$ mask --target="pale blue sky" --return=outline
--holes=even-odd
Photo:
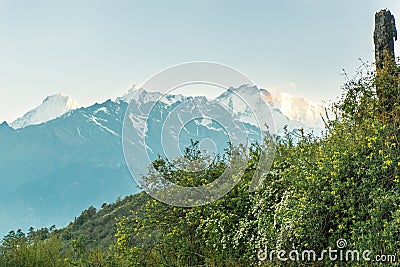
[[[368,61],[373,59],[373,44],[372,37],[375,11],[388,7],[400,22],[400,0],[293,0],[235,1],[231,0],[173,1],[32,1],[0,0],[0,121],[11,121],[37,105],[48,95],[60,92],[71,96],[85,106],[122,95],[133,83],[141,83],[155,73],[169,66],[190,61],[211,61],[230,65],[247,75],[262,88],[280,87],[291,94],[307,97],[315,101],[334,99],[341,93],[340,88],[344,81],[341,75],[341,68],[353,73],[360,64],[358,58]],[[293,83],[297,86],[291,89],[288,83]],[[398,44],[395,50],[400,51]]]

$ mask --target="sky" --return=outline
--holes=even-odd
[[[10,122],[41,103],[46,96],[58,93],[69,95],[85,106],[122,96],[133,84],[142,83],[156,73],[170,66],[190,61],[208,61],[222,63],[237,69],[246,75],[261,88],[284,91],[293,95],[305,97],[317,102],[337,99],[341,93],[341,87],[345,81],[342,70],[352,75],[361,64],[360,58],[364,61],[372,61],[374,56],[373,43],[374,13],[388,7],[400,22],[400,1],[394,0],[291,0],[237,1],[233,0],[169,1],[69,0],[65,1],[0,0],[0,122],[5,120]],[[396,43],[396,52],[400,56],[400,45]]]

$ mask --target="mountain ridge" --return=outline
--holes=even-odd
[[[118,195],[125,196],[140,192],[126,165],[122,147],[122,139],[123,123],[128,105],[127,100],[116,99],[69,111],[58,117],[44,123],[14,129],[6,123],[0,124],[0,174],[0,206],[6,208],[0,210],[0,229],[6,231],[17,228],[26,229],[32,225],[36,228],[46,225],[64,226],[82,210],[91,205],[98,207],[105,202],[113,202]],[[184,148],[190,145],[190,139],[199,139],[210,138],[217,143],[217,153],[223,151],[229,140],[218,125],[211,121],[201,119],[193,121],[181,128],[181,119],[190,117],[194,110],[198,116],[204,117],[208,114],[219,114],[218,110],[224,102],[229,106],[229,102],[238,103],[234,88],[218,100],[209,100],[204,97],[165,96],[156,104],[158,93],[141,92],[142,97],[133,100],[132,105],[137,128],[132,129],[132,135],[137,151],[141,151],[141,144],[145,138],[150,159],[158,154],[166,156],[160,152],[160,142],[157,138],[162,130],[158,123],[165,121],[170,125],[165,142],[168,156],[180,153],[179,148]],[[272,109],[272,114],[283,120],[274,126],[281,134],[284,123],[291,123],[291,130],[304,126],[299,122],[292,122],[276,108],[269,106],[269,96],[266,91],[261,91],[254,87],[252,93],[245,97],[252,101],[251,105],[255,104],[255,113],[262,119],[265,113],[264,109]],[[252,113],[247,113],[233,105],[237,112],[233,120],[242,121],[250,140],[260,140],[260,134],[257,127],[249,123]],[[140,166],[146,166],[147,162],[141,157],[134,157],[135,163]],[[146,118],[142,112],[154,107],[151,118]],[[144,131],[144,125],[148,126],[149,134]],[[242,93],[248,91],[243,86]],[[191,100],[187,104],[184,100]]]
[[[234,88],[230,88],[225,92],[216,97],[217,100],[223,98],[230,90],[235,93],[239,92],[243,94],[247,91],[256,91],[260,94],[260,98],[273,109],[279,109],[280,113],[292,120],[297,121],[304,126],[311,126],[314,128],[323,128],[323,122],[321,118],[324,109],[321,104],[316,104],[306,98],[294,97],[287,93],[280,92],[272,94],[268,90],[260,88],[256,86],[242,85],[240,87]],[[61,93],[46,97],[43,101],[42,104],[24,114],[22,117],[18,118],[9,124],[13,129],[18,129],[33,125],[44,123],[64,115],[71,111],[82,107],[79,103],[72,98]],[[186,97],[180,94],[176,95],[172,94],[164,95],[159,92],[148,91],[142,88],[140,84],[134,84],[131,88],[126,91],[122,96],[110,101],[118,102],[122,101],[129,104],[131,100],[144,103],[159,100],[170,105],[175,101],[182,101]],[[53,104],[53,109],[50,108],[51,104]],[[298,124],[294,127],[300,127]]]
[[[58,93],[53,95],[47,96],[40,105],[33,109],[25,113],[22,117],[18,118],[9,125],[15,129],[23,128],[32,125],[40,124],[56,118],[61,116],[70,111],[82,107],[77,101],[72,98],[68,96],[63,95],[62,93]]]

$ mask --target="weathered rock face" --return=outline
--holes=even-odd
[[[395,19],[389,10],[381,10],[375,14],[375,30],[374,34],[375,52],[376,67],[378,72],[385,66],[385,62],[390,62],[395,60],[394,45],[394,41],[397,40],[397,33],[395,23]]]

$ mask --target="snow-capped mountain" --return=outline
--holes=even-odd
[[[20,118],[11,123],[10,126],[15,129],[23,128],[30,125],[40,124],[51,120],[57,118],[66,113],[72,110],[80,108],[81,106],[79,103],[70,97],[62,94],[57,94],[46,97],[43,101],[41,105],[28,112]]]
[[[324,128],[322,117],[324,110],[323,106],[316,104],[305,98],[293,97],[286,93],[282,93],[272,94],[264,89],[260,89],[256,86],[243,85],[238,88],[231,88],[216,99],[228,106],[238,114],[238,118],[242,120],[257,125],[253,118],[256,117],[261,121],[257,123],[262,127],[265,123],[269,126],[274,126],[275,134],[280,135],[283,133],[283,127],[286,125],[289,131],[296,129],[302,128],[307,132],[312,132],[317,133]],[[250,107],[254,109],[255,116],[251,114]]]
[[[278,109],[272,105],[273,101],[272,95],[266,89],[260,89],[256,86],[243,85],[238,88],[230,88],[225,92],[215,99],[228,106],[233,112],[238,120],[249,123],[258,127],[261,127],[262,130],[267,130],[272,134],[281,135],[285,126],[287,126],[289,130],[304,128],[308,129],[308,127],[300,122],[295,120],[291,120]]]
[[[324,124],[322,118],[323,113],[324,115],[324,108],[321,104],[317,104],[305,98],[298,97],[294,97],[286,93],[277,93],[272,96],[273,101],[271,103],[273,107],[277,108],[286,116],[291,120],[298,121],[305,125],[309,127],[319,128],[323,128]]]
[[[147,91],[146,90],[142,88],[140,84],[134,84],[122,97],[118,97],[115,102],[121,102],[121,101],[125,102],[129,104],[132,100],[136,102],[139,106],[146,104],[150,102],[157,102],[157,101],[170,105],[178,101],[181,101],[185,99],[184,95],[163,94],[159,92],[155,92]]]
[[[317,134],[324,127],[321,115],[323,112],[323,106],[315,104],[311,101],[305,98],[301,98],[293,97],[285,93],[272,94],[264,89],[259,89],[257,86],[243,85],[237,88],[230,88],[215,99],[219,103],[220,103],[233,112],[237,120],[257,126],[263,127],[264,131],[267,127],[274,134],[281,135],[286,125],[289,131],[296,129],[303,128],[307,133],[312,131]],[[164,95],[158,92],[149,92],[145,90],[139,85],[134,85],[123,97],[117,98],[117,101],[122,101],[129,103],[132,99],[136,102],[138,106],[154,101],[158,101],[170,105],[178,101],[185,101],[185,97],[181,95]]]
[[[92,205],[99,207],[105,202],[113,202],[117,197],[132,194],[138,191],[126,166],[121,146],[122,123],[127,105],[125,102],[117,103],[109,100],[103,103],[93,105],[89,107],[72,110],[63,116],[56,118],[45,123],[17,129],[13,129],[6,123],[0,124],[0,207],[0,235],[2,236],[12,229],[27,229],[31,226],[38,228],[55,224],[60,227],[64,225],[80,213],[86,207]]]
[[[238,140],[245,133],[249,140],[260,140],[260,129],[255,126],[274,122],[275,128],[274,133],[280,134],[286,124],[291,130],[306,126],[301,122],[289,119],[273,104],[273,98],[268,91],[252,86],[243,85],[238,88],[231,88],[212,101],[204,97],[190,97],[179,95],[162,95],[161,93],[144,91],[140,86],[134,86],[122,97],[87,107],[76,109],[80,106],[70,98],[59,95],[49,97],[37,108],[15,122],[11,127],[6,123],[0,124],[0,207],[0,218],[2,234],[11,229],[48,226],[55,223],[60,227],[68,222],[82,210],[91,205],[99,206],[105,202],[114,201],[119,195],[124,196],[138,191],[126,164],[122,147],[123,127],[126,113],[132,126],[128,134],[133,154],[130,160],[140,167],[147,167],[147,157],[142,157],[139,153],[148,153],[150,158],[154,158],[157,154],[168,157],[177,155],[190,144],[190,139],[199,140],[212,139],[215,144],[215,152],[223,152],[230,138],[224,130],[224,126],[230,126],[234,135]],[[253,111],[261,121],[257,124],[254,120]],[[291,109],[296,110],[294,101]],[[127,114],[128,103],[130,108]]]

